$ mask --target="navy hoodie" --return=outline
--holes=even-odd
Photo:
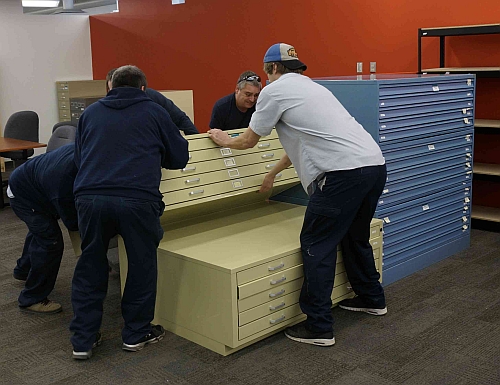
[[[62,220],[65,226],[71,231],[77,231],[78,227],[77,214],[75,206],[73,191],[73,186],[77,170],[74,161],[74,144],[69,144],[50,152],[34,157],[14,170],[9,178],[9,185],[15,199],[18,197],[29,202],[32,210],[44,213],[51,216],[59,216]]]
[[[163,199],[159,188],[161,177],[161,167],[168,169],[183,169],[188,161],[188,142],[184,139],[166,111],[148,97],[144,91],[130,87],[119,87],[111,90],[106,97],[88,107],[79,119],[75,142],[75,163],[78,169],[74,187],[75,196],[86,195],[109,195],[156,201]]]

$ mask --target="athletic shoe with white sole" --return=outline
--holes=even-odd
[[[315,332],[309,331],[306,327],[305,323],[301,323],[288,328],[285,331],[285,336],[294,341],[309,344],[326,347],[331,346],[335,344],[335,339],[333,335],[333,331],[323,332]]]
[[[88,359],[92,357],[92,349],[96,348],[97,346],[101,345],[102,341],[102,337],[101,332],[97,332],[95,341],[92,346],[93,347],[89,351],[79,352],[73,350],[72,357],[75,359],[80,360],[84,360]]]
[[[149,333],[134,344],[130,344],[122,343],[122,349],[127,351],[136,352],[141,350],[148,344],[156,343],[163,339],[166,333],[164,328],[160,325],[151,325],[152,327],[151,332]]]
[[[379,316],[387,314],[387,306],[376,306],[367,304],[362,298],[358,297],[353,297],[355,298],[342,300],[338,303],[339,307],[343,309],[358,312],[364,312],[368,314],[373,315]]]

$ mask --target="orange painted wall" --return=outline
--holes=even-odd
[[[207,131],[213,103],[219,98],[233,91],[237,77],[244,70],[251,69],[264,76],[262,69],[262,56],[271,44],[282,41],[295,45],[299,56],[309,67],[306,74],[311,77],[355,74],[356,61],[362,61],[367,74],[369,61],[377,61],[377,73],[417,72],[417,29],[421,27],[499,23],[500,0],[478,0],[473,2],[462,0],[379,1],[370,3],[365,0],[282,0],[245,2],[237,0],[186,0],[186,4],[172,6],[170,0],[120,0],[120,13],[91,17],[90,22],[94,78],[102,79],[110,68],[125,64],[135,64],[145,71],[151,87],[158,89],[194,89],[195,122],[200,131]],[[500,35],[450,38],[447,47],[447,65],[483,65],[500,66]],[[478,89],[477,117],[500,119],[500,81],[491,85],[481,80]],[[423,45],[424,67],[438,66],[438,38],[426,38]]]

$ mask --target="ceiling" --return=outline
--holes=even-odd
[[[59,7],[54,8],[44,7],[23,7],[23,14],[40,15],[67,14],[86,14],[91,15],[109,13],[118,11],[118,0],[78,0],[66,1],[66,4],[73,4],[73,8],[66,7],[66,10],[63,6],[63,0],[60,0]]]

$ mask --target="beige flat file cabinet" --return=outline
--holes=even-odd
[[[190,160],[185,170],[164,171],[161,190],[167,207],[162,218],[165,233],[158,250],[158,288],[154,322],[163,325],[167,330],[223,355],[228,355],[305,319],[298,302],[303,276],[299,237],[306,207],[264,199],[270,196],[257,193],[269,166],[283,154],[274,132],[270,137],[262,138],[253,150],[235,151],[218,147],[204,134],[189,136]],[[334,304],[353,295],[347,279],[339,248],[332,300]],[[369,233],[377,269],[382,273],[382,221],[374,219]],[[275,182],[275,193],[299,184],[292,166],[283,172],[282,179]],[[127,263],[123,241],[119,239],[119,250],[122,287],[126,279]],[[242,186],[234,188],[233,181],[242,181]],[[275,154],[276,158],[261,157],[271,152]],[[237,169],[240,175],[236,176],[228,171]],[[229,134],[236,135],[243,130],[233,130]]]
[[[100,96],[104,97],[106,94],[106,84],[105,80],[80,80],[76,81],[56,81],[56,87],[58,103],[58,110],[59,122],[71,121],[70,98],[75,98]]]
[[[193,94],[193,90],[166,90],[164,91],[158,91],[162,94],[169,99],[173,101],[175,105],[187,115],[194,124],[194,111]]]

